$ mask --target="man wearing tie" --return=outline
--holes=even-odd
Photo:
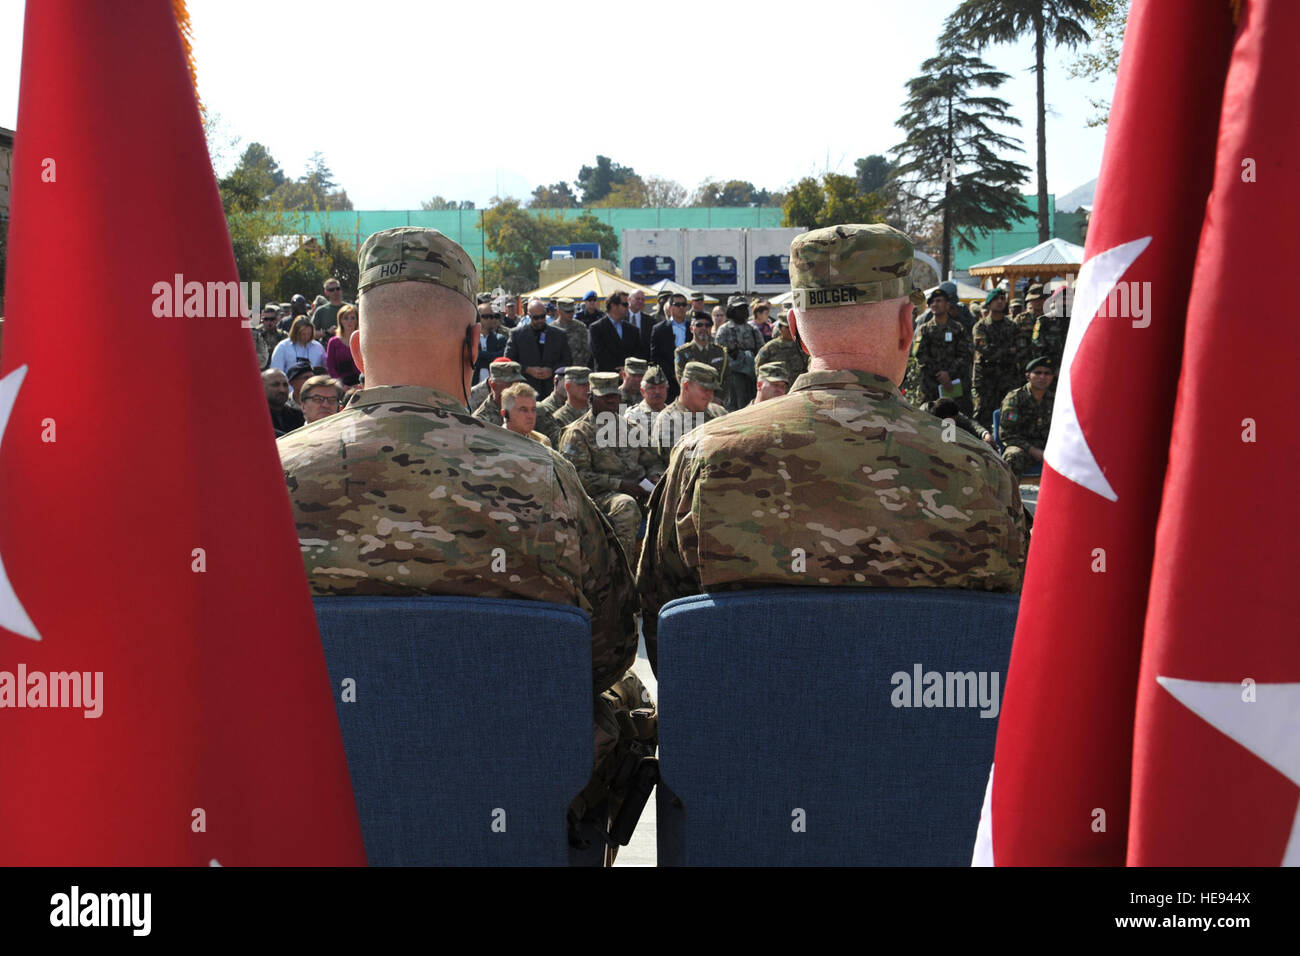
[[[668,401],[673,401],[679,390],[675,372],[675,350],[691,340],[691,329],[687,319],[687,298],[681,294],[675,294],[671,300],[666,319],[655,326],[652,332],[652,360],[664,373],[669,385]]]
[[[607,301],[607,314],[591,326],[591,338],[592,350],[597,370],[604,372],[618,372],[627,357],[640,357],[642,339],[641,332],[629,324],[629,300],[624,293],[612,293]]]
[[[632,328],[638,331],[640,338],[639,350],[635,353],[637,358],[649,359],[651,352],[651,337],[655,319],[649,312],[645,311],[646,303],[645,293],[640,290],[636,290],[628,295],[629,314],[627,321]]]
[[[506,357],[519,363],[522,367],[526,381],[539,393],[548,394],[551,387],[555,367],[571,365],[570,349],[564,332],[547,324],[545,306],[542,300],[535,298],[529,300],[527,307],[528,322],[521,322],[510,334],[505,353]]]

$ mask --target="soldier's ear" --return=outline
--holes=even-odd
[[[905,352],[910,352],[911,347],[914,336],[914,331],[912,319],[912,308],[910,300],[904,298],[899,307],[897,317],[899,341],[899,348]]]
[[[358,371],[364,374],[364,363],[360,346],[361,338],[359,328],[353,332],[349,338],[349,346],[353,360],[357,367]]]

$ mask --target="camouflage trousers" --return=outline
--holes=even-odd
[[[973,373],[973,419],[986,428],[991,429],[993,412],[999,409],[1006,394],[1023,384],[1023,376],[1017,377],[1014,372],[1006,370],[982,370],[978,368]]]
[[[1034,459],[1030,454],[1028,450],[1022,447],[1013,445],[1006,447],[1002,454],[1003,459],[1008,463],[1017,479],[1022,478],[1027,468],[1034,463]]]
[[[637,536],[642,516],[640,507],[634,498],[624,493],[616,491],[599,492],[593,499],[594,503],[609,519],[622,546],[630,568],[635,569],[639,555],[637,544]]]

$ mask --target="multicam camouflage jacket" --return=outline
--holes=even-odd
[[[555,323],[554,327],[565,333],[570,347],[571,357],[570,364],[575,366],[592,367],[592,351],[590,341],[590,330],[588,326],[579,321],[575,320],[567,325]]]
[[[591,410],[564,429],[559,450],[574,467],[587,493],[593,497],[603,492],[618,491],[623,480],[640,481],[657,460],[649,445],[649,435],[639,425],[631,429],[627,420],[613,411],[597,416]]]
[[[307,575],[313,593],[323,595],[409,595],[438,594],[527,599],[575,605],[591,614],[594,690],[609,688],[633,664],[637,643],[633,583],[610,525],[589,500],[574,469],[560,455],[525,437],[470,417],[457,399],[435,390],[410,385],[365,388],[347,409],[286,436],[278,445]]]
[[[637,573],[646,642],[652,664],[656,661],[657,613],[667,601],[696,593],[757,586],[945,587],[1016,592],[1020,589],[1027,541],[1024,513],[1013,474],[991,447],[960,430],[945,442],[943,422],[905,402],[889,379],[863,371],[805,372],[785,398],[743,409],[690,432],[673,452],[670,467],[652,495],[645,540]]]
[[[766,364],[778,363],[784,366],[791,377],[791,383],[807,369],[807,357],[797,342],[792,340],[787,342],[777,336],[760,348],[755,360],[756,369]]]

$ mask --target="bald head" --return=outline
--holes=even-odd
[[[903,297],[874,303],[794,311],[794,326],[812,357],[809,366],[809,371],[846,370],[865,371],[881,375],[898,384],[902,382],[912,341],[912,305],[909,298]]]
[[[449,289],[428,282],[402,281],[375,286],[362,293],[359,299],[359,326],[350,343],[352,354],[366,377],[367,387],[379,385],[420,385],[437,389],[458,397],[467,386],[478,344],[475,307],[465,297]],[[470,350],[465,349],[467,330],[470,334]]]

